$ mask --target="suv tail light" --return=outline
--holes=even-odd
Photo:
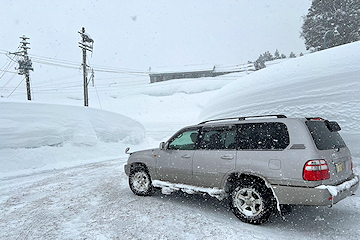
[[[351,170],[353,173],[353,165],[352,156],[351,159]]]
[[[304,180],[312,181],[316,181],[328,179],[330,178],[330,175],[329,168],[325,160],[311,160],[307,162],[304,167],[303,176]]]

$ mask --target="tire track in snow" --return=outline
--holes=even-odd
[[[16,239],[22,240],[23,238],[24,240],[31,239],[35,239],[40,237],[43,238],[45,237],[41,231],[53,218],[53,216],[49,216],[46,212],[41,212],[33,216],[28,220],[30,223],[24,230],[20,231],[19,235]],[[35,235],[35,232],[39,233],[40,231],[40,236],[39,234]]]
[[[93,194],[88,192],[90,186],[101,179],[100,175],[107,171],[108,168],[112,168],[119,165],[118,160],[112,160],[106,163],[98,163],[66,169],[50,171],[38,174],[3,180],[0,185],[0,216],[0,239],[33,239],[46,237],[47,238],[62,238],[63,232],[66,232],[66,224],[77,219],[81,215],[86,218],[86,212],[93,207],[92,202],[95,198]]]

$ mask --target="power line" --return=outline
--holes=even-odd
[[[10,94],[7,98],[9,98],[20,85],[26,78],[24,77],[22,80],[15,88]]]
[[[31,56],[33,62],[53,66],[66,68],[73,69],[80,69],[81,67],[77,62],[66,60],[64,60],[48,57],[33,54],[29,54],[29,56]],[[94,71],[99,72],[110,73],[119,74],[140,75],[148,75],[150,71],[144,71],[132,69],[124,68],[120,68],[112,67],[101,65],[92,64]],[[190,65],[185,65],[188,67],[197,66],[197,70],[199,71],[204,70],[209,70],[208,66],[202,66],[202,64],[192,64]],[[166,69],[166,67],[159,67],[159,69]],[[0,51],[7,52],[4,50],[0,49]]]
[[[96,85],[94,85],[96,92],[97,97],[99,102],[100,108],[101,110],[102,108],[101,101],[100,100],[98,92]]]
[[[10,57],[8,52],[7,51],[6,55],[8,58],[7,62],[4,65],[0,70],[1,72],[2,70],[2,74],[0,75],[0,79],[6,74],[4,73],[10,72],[9,70],[15,63],[15,56],[14,54],[12,58]],[[18,51],[20,47],[20,45],[19,45],[16,51]],[[13,71],[12,73],[14,73]]]
[[[92,65],[94,70],[97,72],[111,73],[120,74],[139,75],[148,75],[148,72],[142,71],[130,70],[124,69],[120,69],[95,65]],[[74,64],[70,62],[58,61],[33,58],[32,57],[33,62],[53,66],[66,68],[73,69],[80,69],[79,65],[78,64]]]
[[[0,70],[0,72],[9,73],[13,73],[17,74],[17,72],[5,70]],[[1,80],[2,75],[0,78]]]
[[[47,65],[55,66],[73,69],[78,69],[80,68],[78,63],[66,60],[57,59],[53,58],[40,56],[38,55],[31,54],[28,56],[31,56],[33,61],[39,63]],[[135,74],[146,75],[149,73],[146,71],[142,71],[130,69],[120,68],[111,67],[100,65],[96,65],[92,64],[93,67],[95,71],[100,72],[112,73],[127,74]]]
[[[47,65],[58,67],[68,68],[71,69],[78,69],[80,68],[79,65],[75,66],[75,65],[60,63],[53,62],[42,60],[33,59],[33,63],[34,62]]]
[[[73,69],[78,69],[80,68],[79,63],[66,60],[57,59],[53,58],[47,57],[31,54],[28,55],[31,56],[32,61],[38,63],[53,66],[66,68]],[[122,68],[118,68],[101,65],[96,65],[92,64],[93,67],[96,72],[112,73],[119,74],[140,75],[148,75],[149,72],[145,71],[130,69]],[[0,50],[5,52],[5,50]]]
[[[16,71],[11,78],[4,84],[2,88],[5,88],[14,78],[17,74]]]

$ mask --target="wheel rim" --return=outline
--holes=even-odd
[[[252,217],[256,216],[261,212],[263,208],[263,204],[262,200],[260,196],[254,189],[250,188],[242,188],[244,189],[239,189],[236,193],[233,199],[234,199],[234,204],[237,209],[242,213],[247,216]]]
[[[147,191],[149,187],[150,181],[146,173],[142,172],[138,172],[134,174],[132,184],[134,189],[139,192],[145,192]]]

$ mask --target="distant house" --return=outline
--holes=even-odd
[[[195,78],[210,77],[214,77],[231,73],[249,71],[253,71],[255,70],[253,62],[248,64],[238,65],[226,65],[228,66],[222,65],[217,66],[211,65],[199,65],[185,66],[185,69],[183,68],[179,70],[159,69],[153,73],[149,73],[150,83],[165,81],[174,79]]]

